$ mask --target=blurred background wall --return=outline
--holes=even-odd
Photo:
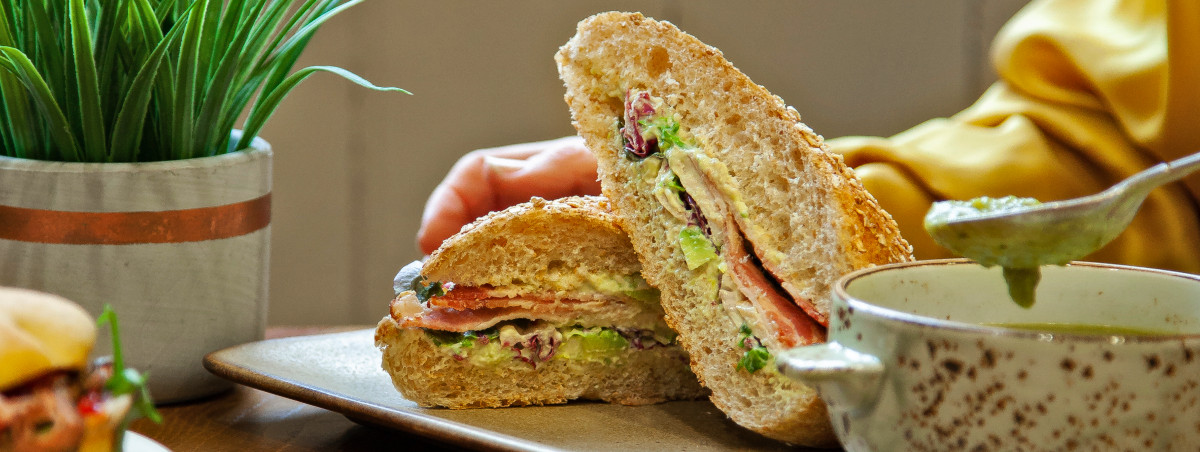
[[[406,88],[414,95],[367,91],[331,75],[312,76],[286,99],[262,134],[275,149],[270,325],[373,324],[387,312],[393,274],[403,265],[420,257],[414,241],[426,197],[461,155],[476,149],[574,134],[552,56],[573,34],[576,22],[593,13],[610,10],[636,11],[671,22],[721,51],[735,66],[795,107],[809,126],[827,138],[849,135],[891,135],[931,118],[950,115],[971,104],[995,78],[988,61],[988,48],[997,30],[1027,0],[927,0],[916,2],[884,2],[872,0],[732,1],[711,0],[571,1],[368,0],[328,22],[313,40],[300,65],[334,65],[349,69],[377,84]]]

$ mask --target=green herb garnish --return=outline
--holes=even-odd
[[[747,350],[739,361],[736,367],[738,369],[744,369],[750,373],[754,373],[764,367],[771,357],[770,352],[753,336],[753,332],[747,324],[743,324],[739,330],[739,337],[737,340],[737,346]]]
[[[736,367],[738,369],[743,369],[750,373],[753,373],[765,367],[771,356],[770,352],[763,346],[757,346],[747,351],[739,361]]]
[[[423,275],[413,280],[412,285],[412,289],[415,293],[419,301],[426,304],[430,298],[437,296],[443,296],[447,293],[448,289],[443,287],[443,283],[436,281],[426,284],[426,279]]]
[[[160,414],[156,410],[147,385],[147,374],[142,374],[135,369],[125,367],[119,331],[119,325],[117,317],[111,306],[106,304],[96,323],[102,328],[106,325],[110,327],[113,353],[112,362],[112,375],[105,384],[105,389],[115,397],[129,394],[133,395],[134,400],[132,412],[122,421],[122,427],[120,431],[124,431],[126,425],[132,420],[143,416],[157,423],[161,423],[162,419]]]
[[[737,343],[738,347],[752,348],[747,341],[751,338],[753,334],[748,324],[742,324],[739,330],[739,337]]]
[[[302,2],[261,0],[0,0],[0,155],[31,159],[76,162],[126,162],[172,160],[208,156],[246,149],[290,91],[315,72],[331,72],[369,89],[407,92],[401,89],[379,87],[344,69],[328,66],[313,66],[291,71],[316,30],[327,20],[364,0],[306,0]],[[240,139],[233,143],[232,132],[240,116],[245,118]]]
[[[686,191],[682,185],[678,175],[672,173],[670,177],[665,179],[662,185],[667,188],[677,193],[685,193]]]
[[[651,133],[659,139],[659,151],[663,152],[673,147],[688,147],[686,143],[680,138],[679,134],[680,124],[664,114],[647,119],[638,120],[638,123],[645,131]]]

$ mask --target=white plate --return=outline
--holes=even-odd
[[[161,444],[149,438],[135,432],[130,431],[126,431],[124,437],[122,446],[124,452],[170,452],[170,450]]]
[[[422,408],[402,397],[393,387],[389,377],[381,368],[381,352],[373,345],[373,329],[349,332],[268,340],[241,345],[212,353],[205,358],[205,366],[215,374],[233,381],[340,413],[358,422],[384,426],[471,449],[536,451],[555,450],[678,450],[701,451],[756,450],[796,450],[737,426],[708,401],[671,402],[653,405],[633,407],[601,403],[579,402],[559,406],[456,410]]]

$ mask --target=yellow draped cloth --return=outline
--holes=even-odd
[[[976,103],[952,117],[931,120],[890,138],[848,137],[828,141],[831,149],[843,155],[885,209],[895,217],[918,258],[950,257],[950,252],[935,244],[923,229],[922,220],[932,201],[1013,195],[1048,201],[1092,194],[1157,163],[1200,151],[1200,2],[1189,0],[1049,0],[1030,3],[1009,21],[994,40],[991,56],[1000,78]],[[1200,273],[1200,176],[1193,175],[1184,181],[1154,190],[1125,234],[1086,259]]]

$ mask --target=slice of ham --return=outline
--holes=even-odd
[[[7,396],[0,394],[0,450],[71,450],[78,446],[85,430],[84,421],[76,407],[74,393],[79,391],[74,376],[64,371],[45,376],[30,386],[27,393]]]
[[[764,271],[757,263],[757,259],[748,253],[732,217],[726,219],[725,229],[726,233],[725,255],[728,272],[744,295],[753,303],[761,321],[760,324],[779,346],[786,348],[824,342],[826,338],[824,327],[803,311],[794,303],[782,294],[778,289],[767,277]]]
[[[482,330],[493,326],[502,321],[523,318],[530,318],[531,314],[529,310],[513,307],[508,308],[487,308],[461,311],[447,308],[432,308],[411,317],[406,317],[398,320],[399,327],[418,327],[442,331],[462,332]]]
[[[811,300],[802,296],[798,292],[798,288],[794,285],[784,284],[780,284],[784,289],[784,293],[788,294],[795,305],[802,309],[807,316],[814,320],[823,327],[828,327],[828,316],[820,312]],[[782,282],[782,280],[776,276],[778,272],[773,266],[763,261],[756,259],[761,269],[765,271],[773,280]],[[753,246],[752,242],[746,241],[752,245]]]
[[[782,290],[760,260],[744,245],[747,241],[728,201],[700,165],[689,155],[681,160],[685,168],[676,168],[686,173],[678,173],[681,181],[700,209],[707,222],[720,221],[721,227],[713,230],[724,242],[721,248],[729,275],[733,278],[740,292],[752,303],[759,318],[758,324],[767,331],[754,331],[760,335],[766,335],[768,343],[787,348],[826,341],[824,318],[810,300],[800,297],[790,297],[788,293]]]
[[[391,316],[402,327],[418,327],[442,331],[461,332],[484,330],[506,320],[522,319],[545,320],[556,322],[566,322],[577,317],[589,307],[605,304],[600,301],[585,301],[566,299],[557,299],[547,296],[497,297],[491,295],[486,288],[458,286],[444,296],[432,297],[426,305],[421,303],[413,292],[403,292],[391,302]]]

